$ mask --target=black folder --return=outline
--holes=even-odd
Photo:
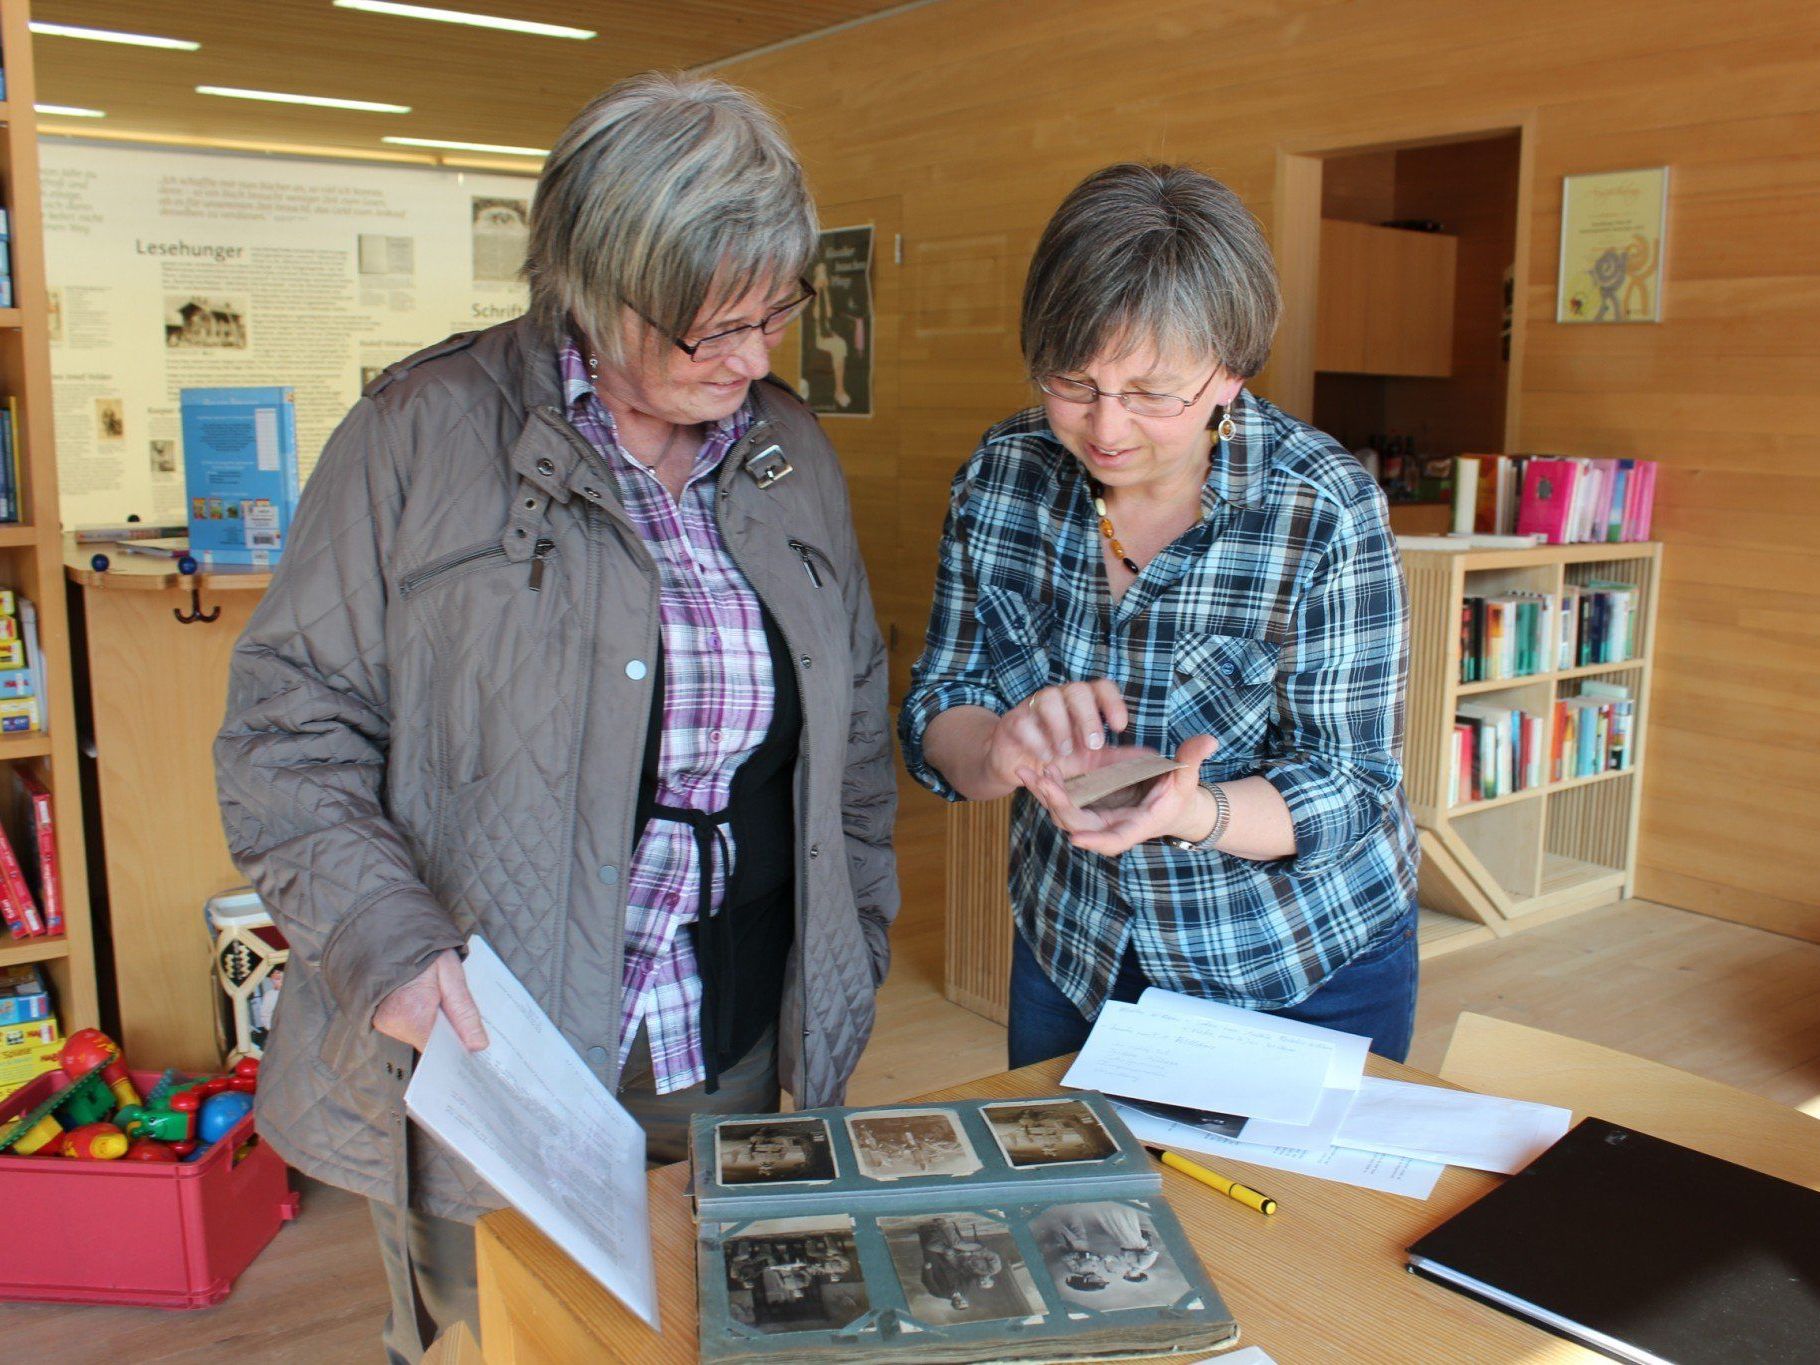
[[[1820,1192],[1596,1118],[1587,1118],[1520,1172],[1409,1247],[1409,1269],[1620,1360],[1693,1365],[1820,1361]]]

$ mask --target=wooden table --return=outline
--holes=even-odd
[[[1280,1201],[1280,1213],[1269,1219],[1174,1172],[1164,1172],[1164,1190],[1239,1325],[1242,1344],[1256,1344],[1282,1365],[1333,1362],[1540,1362],[1598,1360],[1594,1354],[1404,1271],[1404,1247],[1495,1185],[1500,1177],[1449,1167],[1429,1199],[1420,1201],[1224,1160]],[[514,1210],[489,1215],[476,1227],[482,1344],[490,1365],[587,1360],[693,1363],[697,1358],[694,1240],[683,1163],[650,1173],[652,1224],[663,1332],[655,1335]],[[916,1102],[975,1097],[1021,1097],[1056,1093],[1065,1062],[1058,1060],[922,1097]],[[1367,1069],[1373,1075],[1435,1083],[1437,1078],[1372,1056]]]
[[[105,894],[123,1046],[129,1057],[147,1059],[147,1066],[213,1070],[221,1064],[214,1030],[218,991],[210,975],[210,949],[203,922],[203,904],[213,894],[245,883],[228,856],[216,795],[211,745],[225,713],[228,656],[272,577],[268,570],[219,567],[188,577],[176,572],[174,561],[122,552],[116,545],[65,543],[65,568],[76,632],[77,669],[87,675],[87,705],[79,725],[92,738],[100,818],[89,831],[91,853],[106,871],[92,881],[97,910]],[[172,613],[192,611],[194,590],[204,613],[219,608],[218,618],[184,623]],[[90,563],[97,552],[108,554],[109,568],[99,573]]]

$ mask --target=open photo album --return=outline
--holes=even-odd
[[[886,1359],[921,1362],[1078,1360],[1217,1350],[1236,1341],[1239,1332],[1161,1193],[1161,1176],[1103,1095],[1079,1092],[1068,1096],[802,1111],[785,1115],[697,1116],[691,1130],[702,1360],[715,1362]]]

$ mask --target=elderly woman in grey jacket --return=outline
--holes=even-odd
[[[470,1049],[486,1046],[458,953],[469,934],[484,935],[594,1070],[646,1128],[652,1158],[681,1157],[690,1114],[774,1109],[785,1086],[804,1107],[838,1102],[870,1030],[896,899],[884,656],[836,457],[812,416],[767,374],[770,349],[813,297],[802,278],[815,242],[815,215],[798,165],[777,124],[748,97],[717,81],[644,76],[617,85],[579,114],[551,154],[535,193],[526,266],[532,309],[519,321],[453,337],[386,370],[333,435],[305,494],[281,568],[234,655],[227,719],[216,745],[221,802],[231,849],[289,937],[293,952],[258,1096],[262,1130],[296,1167],[370,1197],[394,1297],[386,1344],[394,1359],[413,1359],[431,1334],[474,1314],[472,1220],[495,1201],[474,1173],[405,1122],[401,1095],[439,1011]]]

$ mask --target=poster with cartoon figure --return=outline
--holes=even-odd
[[[817,293],[802,320],[799,392],[813,411],[824,415],[865,416],[872,415],[873,313],[870,277],[873,237],[872,225],[822,230],[817,253],[809,268],[809,281]]]
[[[1562,231],[1556,321],[1563,323],[1660,322],[1668,177],[1668,167],[1649,169],[1564,177]]]

